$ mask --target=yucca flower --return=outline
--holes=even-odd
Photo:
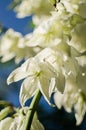
[[[81,17],[86,18],[86,12],[85,14],[86,10],[86,1],[84,0],[68,0],[64,1],[66,0],[62,0],[59,2],[63,3],[63,4],[67,11],[71,13],[80,15]]]
[[[76,120],[76,124],[79,125],[82,121],[86,112],[86,100],[85,102],[86,95],[85,90],[86,92],[86,64],[84,60],[85,57],[81,56],[82,57],[77,58],[77,60],[71,59],[68,60],[68,62],[66,62],[64,67],[63,69],[65,77],[65,84],[64,91],[65,92],[61,93],[58,91],[55,93],[54,98],[55,102],[59,109],[60,108],[63,106],[65,107],[63,108],[65,108],[67,112],[71,112],[72,110],[72,108],[74,108]]]
[[[13,117],[8,117],[0,121],[0,130],[23,130],[24,124],[26,122],[24,122],[26,118],[26,115],[29,110],[29,107],[26,107],[22,108],[19,110],[18,111],[16,114],[15,113]],[[44,129],[43,125],[39,122],[37,115],[37,113],[35,113],[33,119],[30,130],[44,130]]]
[[[22,64],[22,66],[13,71],[8,78],[8,81],[7,79],[8,84],[9,84],[13,82],[20,81],[18,80],[24,79],[24,80],[21,86],[20,95],[20,101],[21,105],[25,105],[24,104],[26,101],[28,99],[35,94],[36,89],[39,88],[41,92],[49,104],[50,104],[50,101],[49,100],[52,93],[51,91],[49,94],[49,90],[50,90],[54,91],[52,90],[54,89],[56,85],[56,81],[57,75],[55,72],[53,67],[48,63],[44,61],[40,62],[38,62],[40,61],[36,59],[38,58],[31,58],[26,61],[26,62]]]
[[[35,56],[28,59],[19,67],[12,72],[9,76],[7,80],[8,84],[13,83],[11,82],[16,82],[23,79],[20,91],[20,102],[23,107],[25,103],[31,96],[35,95],[36,89],[39,89],[42,94],[47,102],[51,105],[50,100],[51,94],[54,93],[54,100],[57,107],[60,108],[63,106],[67,112],[71,112],[73,108],[75,112],[76,124],[79,125],[82,121],[86,112],[86,42],[86,12],[86,0],[62,0],[58,1],[50,0],[52,4],[47,1],[38,0],[34,2],[33,0],[22,0],[19,5],[15,7],[16,12],[18,17],[23,17],[34,14],[33,19],[34,23],[37,25],[31,34],[23,37],[19,33],[15,33],[11,30],[6,33],[2,38],[1,43],[1,51],[2,61],[6,61],[16,56],[16,58],[24,57],[27,51],[25,50],[29,50],[30,54],[34,53]],[[56,7],[57,11],[53,10],[52,3]],[[9,45],[5,43],[8,41]],[[21,53],[21,49],[23,49],[22,51]],[[5,45],[5,50],[4,48]]]
[[[27,58],[32,56],[36,54],[35,53],[33,49],[34,48],[28,47],[27,46],[25,43],[26,42],[26,38],[25,38],[20,34],[22,33],[17,32],[12,29],[10,29],[1,37],[0,42],[0,50],[1,62],[5,62],[10,60],[14,58],[15,58],[15,62],[18,63],[23,59],[27,59]]]
[[[71,40],[69,41],[69,45],[73,47],[80,53],[84,53],[86,50],[86,19],[83,23],[77,24],[71,32]]]

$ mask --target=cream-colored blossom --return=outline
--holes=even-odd
[[[86,55],[82,55],[75,58],[77,59],[79,65],[85,69],[82,71],[85,71],[86,63]]]
[[[71,112],[73,107],[75,112],[76,124],[79,125],[81,123],[86,112],[86,100],[85,102],[86,95],[85,90],[86,92],[86,67],[84,63],[83,62],[80,64],[82,65],[78,64],[80,59],[78,59],[78,63],[76,59],[75,62],[73,58],[73,61],[71,58],[69,61],[64,64],[64,68],[63,69],[65,77],[65,85],[63,94],[57,91],[54,96],[54,98],[55,102],[59,109],[60,108],[63,106],[65,107],[63,108],[65,108],[67,112]],[[83,65],[82,64],[83,63]]]
[[[37,1],[31,0],[27,1],[29,0],[22,0],[20,4],[16,6],[14,10],[17,12],[17,17],[22,18],[26,16],[28,16],[34,14],[42,17],[42,15],[50,15],[50,11],[53,10],[53,6],[47,1],[49,0],[43,0],[45,1],[39,0],[35,0]]]
[[[55,88],[57,75],[55,72],[53,67],[48,63],[44,61],[40,62],[40,61],[36,59],[38,58],[30,58],[32,59],[28,59],[23,65],[12,72],[8,78],[7,83],[8,81],[8,85],[10,83],[15,82],[24,78],[26,78],[23,82],[21,86],[20,95],[20,101],[22,105],[24,104],[26,100],[32,96],[35,92],[38,87],[42,93],[49,104],[50,104],[49,99],[51,95],[49,94],[49,90],[51,86],[54,88]]]
[[[50,12],[53,10],[55,10],[54,7],[50,4],[51,3],[47,1],[49,0],[44,0],[42,3],[42,0],[36,0],[34,3],[34,0],[28,0],[30,1],[26,0],[21,0],[20,4],[17,5],[14,9],[14,10],[17,14],[18,19],[19,18],[22,18],[27,16],[34,15],[32,16],[32,20],[34,24],[34,25],[38,26],[41,22],[47,19],[51,16]]]
[[[71,112],[73,107],[75,112],[76,124],[79,125],[80,125],[83,120],[84,117],[86,112],[86,102],[83,95],[81,95],[83,94],[79,92],[81,91],[76,88],[72,88],[74,87],[76,86],[74,86],[72,87],[71,84],[67,84],[70,86],[66,86],[65,91],[63,94],[56,92],[54,96],[55,103],[59,109],[60,108],[63,106],[65,107],[63,108],[65,108],[67,112]]]
[[[22,108],[19,110],[18,111],[16,114],[15,113],[13,117],[8,117],[0,121],[0,130],[23,130],[26,117],[28,110],[29,112],[29,107],[26,107]],[[30,130],[44,130],[44,127],[43,126],[38,119],[37,114],[38,113],[35,113],[33,119]]]
[[[16,47],[18,42],[22,36],[20,33],[16,32],[15,32],[11,29],[10,29],[4,34],[6,35],[2,36],[0,43],[0,55],[2,56],[2,60],[3,62],[11,59],[15,56],[15,51],[14,53],[15,45]]]
[[[27,35],[23,38],[19,33],[18,36],[18,47],[16,43],[12,43],[17,47],[11,47],[11,45],[5,45],[7,46],[4,52],[4,53],[1,53],[2,59],[6,59],[7,54],[12,54],[11,58],[7,57],[10,59],[16,55],[17,57],[18,59],[18,53],[20,55],[24,54],[25,55],[29,48],[32,49],[30,53],[30,54],[35,53],[33,52],[38,53],[36,56],[27,60],[18,68],[11,73],[7,80],[8,84],[24,79],[24,80],[21,86],[20,93],[20,102],[22,106],[23,106],[27,99],[28,99],[35,94],[36,89],[39,88],[44,97],[49,104],[51,104],[49,100],[52,93],[53,92],[55,92],[54,99],[56,104],[58,108],[64,107],[65,108],[67,112],[71,112],[73,107],[75,112],[76,124],[78,125],[81,123],[86,112],[86,100],[85,102],[86,96],[86,53],[86,19],[85,21],[86,15],[86,0],[60,0],[60,4],[57,0],[57,7],[56,5],[58,11],[53,11],[50,16],[50,12],[52,9],[51,5],[47,2],[48,0],[44,1],[40,0],[35,1],[31,0],[24,0],[14,9],[18,12],[17,16],[20,17],[24,17],[29,15],[34,14],[33,19],[34,22],[37,26],[31,35]],[[16,40],[13,41],[7,38],[7,40],[10,40],[11,42],[15,42]],[[22,52],[21,54],[20,48],[23,48]],[[21,121],[20,118],[16,118],[20,121],[19,125]],[[36,126],[30,128],[32,129],[32,130]],[[15,34],[14,36],[13,34],[12,39],[14,38]],[[14,48],[16,48],[16,51],[14,51]],[[52,2],[56,2],[56,1],[53,0]],[[12,124],[14,125],[16,122]],[[7,51],[6,56],[5,54]]]
[[[47,47],[51,46],[50,47],[58,45],[59,43],[65,41],[63,42],[67,42],[67,41],[69,37],[68,35],[69,35],[70,30],[72,26],[70,23],[70,14],[69,14],[66,12],[62,10],[57,12],[52,12],[52,16],[46,20],[41,23],[33,32],[32,36],[29,41],[29,46],[39,46],[43,48]]]
[[[8,117],[0,121],[0,130],[9,130],[10,126],[13,121],[14,120],[10,117]]]
[[[68,0],[64,1],[66,0],[61,0],[61,4],[62,2],[64,6],[68,12],[75,14],[77,14],[85,18],[86,18],[86,12],[85,14],[86,10],[86,0]],[[57,4],[57,6],[58,6],[58,5]]]
[[[65,62],[63,61],[66,61],[68,57],[69,51],[67,49],[68,45],[67,47],[66,44],[61,45],[61,44],[56,48],[57,47],[53,48],[46,48],[36,55],[36,56],[40,61],[44,61],[43,60],[47,62],[52,66],[53,66],[53,69],[54,67],[56,74],[57,72],[57,85],[56,83],[57,89],[61,92],[65,91],[64,90],[65,81],[64,80],[65,78],[62,71],[64,71],[62,69],[64,65]]]
[[[84,53],[86,50],[86,21],[80,24],[77,24],[71,32],[71,40],[69,41],[69,45],[70,45],[75,48],[75,49],[81,53]]]
[[[39,25],[44,21],[50,18],[50,15],[43,15],[41,16],[35,15],[32,16],[32,21],[35,26],[37,27]]]
[[[38,27],[35,28],[28,42],[28,46],[35,47],[39,46],[39,47],[43,48],[48,47],[58,46],[58,44],[63,43],[70,43],[70,39],[74,29],[75,29],[77,25],[78,27],[78,24],[83,24],[84,21],[85,23],[85,19],[80,16],[76,14],[72,14],[67,12],[64,8],[65,7],[60,7],[63,9],[59,9],[58,12],[53,11],[51,17],[46,20],[42,22],[41,23]],[[75,44],[74,41],[73,44]]]
[[[15,59],[16,63],[20,62],[23,58],[26,58],[34,55],[35,54],[34,50],[30,47],[27,47],[25,43],[25,39],[26,40],[20,33],[13,30],[14,29],[10,29],[1,37],[0,44],[0,55],[2,58],[1,57],[1,62],[5,62],[10,60],[15,57]]]
[[[31,128],[30,130],[44,130],[44,129],[43,125],[39,122],[37,115],[37,113],[35,112],[32,123]]]

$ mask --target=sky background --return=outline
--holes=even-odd
[[[63,108],[60,110],[59,111],[56,107],[54,108],[50,107],[46,102],[43,97],[42,97],[39,104],[39,108],[38,110],[40,122],[41,120],[45,127],[45,130],[86,130],[86,119],[84,119],[83,123],[79,126],[77,127],[75,124],[75,122],[74,113],[69,114],[65,112]],[[21,84],[20,82],[12,84],[9,86],[7,86],[6,80],[8,76],[15,68],[19,66],[20,65],[15,65],[14,61],[12,59],[12,61],[5,63],[6,64],[0,63],[0,99],[8,100],[8,101],[12,102],[15,106],[19,106],[20,105],[19,100],[19,96],[20,84]],[[3,24],[4,27],[8,28],[12,28],[16,31],[20,32],[24,35],[31,31],[30,25],[28,29],[28,24],[31,17],[27,17],[23,19],[18,19],[17,20],[16,15],[12,10],[8,10],[8,5],[13,1],[11,0],[0,0],[0,23]],[[29,101],[26,103],[29,104]]]
[[[21,19],[16,18],[16,13],[13,11],[8,9],[9,5],[13,0],[0,0],[0,22],[4,24],[2,25],[5,26],[7,28],[12,28],[17,31],[23,33],[21,34],[25,34],[31,31],[32,29],[28,27],[29,18],[30,19],[32,18],[28,17]]]

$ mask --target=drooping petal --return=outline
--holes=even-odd
[[[31,129],[29,130],[44,130],[44,128],[40,121],[38,120],[37,113],[35,113],[33,119],[31,126]]]
[[[21,86],[20,93],[20,102],[22,106],[23,106],[26,101],[32,96],[33,96],[38,86],[37,87],[37,82],[35,77],[33,76],[31,77],[29,77],[24,80]]]
[[[57,91],[54,95],[54,101],[56,105],[59,109],[62,107],[63,103],[63,94],[61,92]]]
[[[74,105],[75,114],[76,122],[77,120],[76,124],[78,125],[81,124],[82,121],[84,116],[85,116],[86,108],[86,103],[83,99],[83,96],[79,96],[78,99],[77,103]]]
[[[9,130],[10,127],[13,121],[14,120],[10,117],[8,117],[0,121],[0,130]]]
[[[85,43],[86,39],[86,21],[80,24],[77,24],[73,30],[71,32],[71,39],[69,43],[69,45],[70,45],[75,48],[75,49],[81,53],[84,53],[86,50],[86,41]]]
[[[23,130],[24,123],[26,116],[27,111],[28,113],[29,107],[23,107],[19,109],[16,114],[14,114],[13,122],[12,122],[10,127],[9,130]]]
[[[13,82],[19,81],[19,80],[23,79],[29,75],[28,72],[28,70],[30,62],[31,59],[29,59],[25,62],[23,63],[25,64],[23,64],[12,72],[9,76],[7,80],[8,85],[9,84]]]
[[[56,84],[56,80],[57,76],[55,72],[54,73],[54,68],[49,64],[46,62],[41,62],[40,65],[41,71],[39,76],[38,77],[38,86],[41,92],[48,103],[50,104],[50,100],[49,102],[52,92],[56,91],[55,90]]]
[[[51,80],[44,78],[46,77],[40,77],[40,79],[39,86],[38,86],[41,92],[45,99],[48,103],[48,104],[52,105],[54,105],[50,103],[50,97],[52,93],[50,92],[49,92],[51,85],[52,85],[54,89],[53,90],[55,89],[55,82],[54,81],[56,80],[52,79]],[[52,92],[53,92],[53,91],[52,90]]]

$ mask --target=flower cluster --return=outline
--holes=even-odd
[[[33,56],[34,53],[34,57],[30,57],[30,58],[25,61],[22,65],[11,73],[7,80],[8,84],[14,82],[24,79],[23,84],[22,82],[20,93],[20,98],[21,106],[22,104],[23,106],[27,99],[34,95],[37,88],[39,88],[39,89],[45,98],[45,99],[48,103],[52,105],[49,100],[53,92],[55,93],[54,96],[55,103],[59,109],[60,109],[63,105],[67,112],[71,112],[72,108],[74,108],[76,120],[77,125],[79,125],[82,121],[86,111],[86,12],[86,0],[60,0],[59,4],[57,0],[56,5],[56,12],[47,0],[43,1],[42,0],[38,0],[33,2],[33,0],[22,0],[19,5],[14,8],[17,12],[17,16],[20,17],[25,17],[25,16],[33,14],[33,16],[44,19],[43,21],[39,22],[35,21],[38,19],[34,19],[35,22],[37,26],[36,27],[31,34],[30,34],[25,37],[23,37],[23,44],[22,41],[22,36],[18,33],[15,32],[15,35],[10,34],[9,36],[8,33],[13,30],[9,30],[2,38],[1,43],[1,51],[2,61],[7,61],[5,60],[8,56],[8,60],[16,55],[16,59],[19,55],[23,58],[28,57],[30,53]],[[7,41],[8,43],[4,49],[4,43],[5,45]],[[18,46],[20,45],[21,43],[23,47]],[[23,48],[22,53],[21,52],[21,48]]]
[[[80,15],[82,17],[86,18],[86,13],[85,15],[86,7],[86,1],[84,0],[74,0],[70,1],[72,0],[68,0],[64,1],[66,0],[61,0],[61,1],[64,5],[67,11],[71,13]]]
[[[29,108],[27,107],[26,107],[16,110],[19,111],[15,114],[14,115],[13,117],[8,117],[0,121],[0,130],[23,130],[26,117],[26,115],[29,110]],[[44,130],[43,126],[42,125],[37,118],[38,118],[37,115],[37,113],[35,113],[34,116],[30,130],[36,130],[34,129],[39,130]]]
[[[28,47],[27,45],[27,41],[29,41],[29,36],[30,38],[31,34],[27,35],[24,37],[20,34],[22,33],[16,32],[12,29],[8,29],[8,31],[1,37],[0,42],[0,50],[1,62],[5,62],[10,60],[15,57],[15,62],[18,63],[24,58],[25,59],[29,58],[30,57],[35,55],[37,50],[35,49],[33,48],[35,47]]]
[[[20,4],[17,5],[14,9],[15,12],[17,12],[17,16],[18,18],[22,18],[28,16],[33,15],[32,18],[35,25],[37,25],[41,22],[46,19],[50,16],[50,11],[54,10],[53,6],[50,4],[48,0],[44,0],[42,3],[42,0],[38,0],[34,1],[35,0],[28,0],[30,1],[26,0],[21,0]]]

